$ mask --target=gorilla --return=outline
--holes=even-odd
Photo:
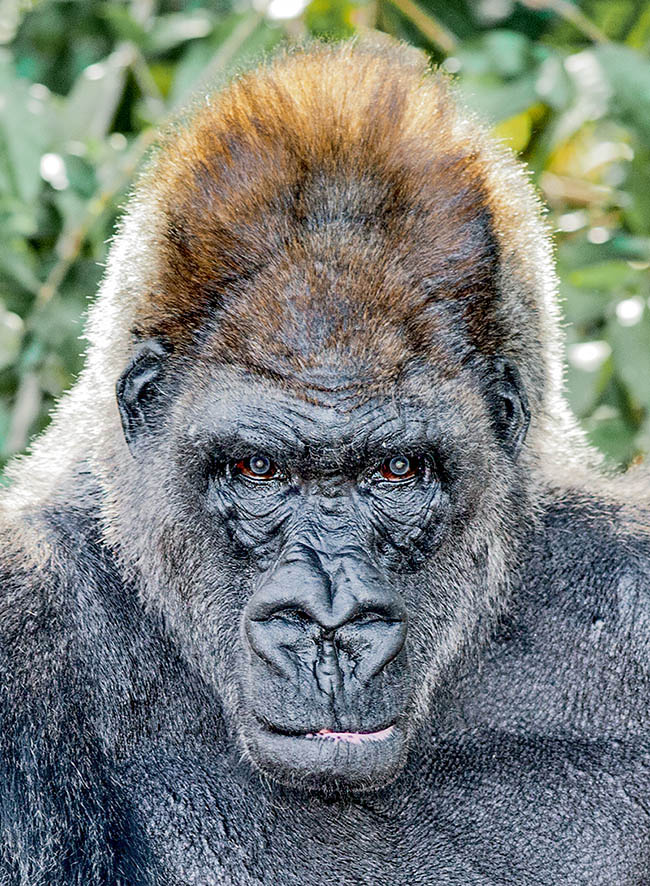
[[[517,884],[637,886],[650,883],[650,542],[647,481],[640,469],[610,477],[581,436],[563,398],[561,340],[549,237],[525,172],[456,102],[452,85],[406,47],[365,42],[294,49],[241,76],[166,132],[137,186],[111,251],[104,283],[89,318],[87,366],[29,456],[14,463],[2,507],[0,643],[0,885],[5,886],[302,886],[315,883],[462,886]]]

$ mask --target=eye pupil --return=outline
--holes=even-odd
[[[410,472],[410,460],[404,456],[399,455],[390,459],[388,465],[389,472],[397,476],[403,476]]]
[[[250,460],[250,468],[253,473],[257,475],[265,475],[269,473],[271,469],[271,461],[268,457],[261,455],[255,455]]]
[[[234,476],[243,476],[250,479],[263,481],[276,479],[281,475],[276,465],[270,457],[259,453],[241,460],[233,464],[232,469]]]
[[[416,458],[410,458],[403,454],[398,454],[385,459],[380,468],[380,472],[384,479],[390,482],[394,483],[411,480],[418,474],[420,466],[420,461]]]

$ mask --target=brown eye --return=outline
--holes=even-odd
[[[261,481],[266,481],[274,479],[278,477],[280,473],[275,463],[267,456],[263,454],[256,454],[248,458],[238,461],[234,466],[234,473],[240,474],[250,479]]]
[[[395,483],[403,482],[411,479],[416,476],[418,469],[418,464],[417,460],[402,454],[387,457],[380,467],[380,473],[385,480]]]

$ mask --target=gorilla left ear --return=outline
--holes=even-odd
[[[497,433],[503,446],[513,458],[517,456],[527,433],[530,421],[530,413],[528,401],[520,374],[515,364],[506,358],[498,356],[492,359],[492,376],[489,395],[492,407]]]
[[[116,384],[116,396],[125,439],[132,453],[138,437],[144,430],[153,428],[153,412],[152,407],[156,392],[156,382],[162,373],[164,359],[169,349],[159,340],[152,339],[144,342],[140,347]]]

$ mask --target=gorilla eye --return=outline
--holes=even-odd
[[[385,459],[380,468],[381,476],[386,480],[393,483],[405,482],[412,479],[417,475],[419,468],[419,461],[415,459],[402,454],[398,454]]]
[[[263,454],[256,454],[248,458],[243,459],[235,463],[233,473],[258,481],[265,481],[276,479],[280,476],[280,472],[276,464],[267,456]]]

